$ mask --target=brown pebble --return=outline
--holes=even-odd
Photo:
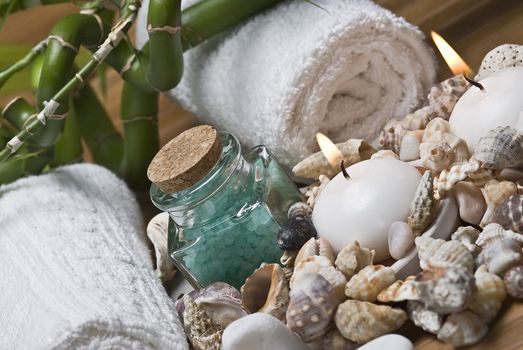
[[[478,225],[480,222],[486,210],[487,206],[483,195],[480,189],[471,183],[461,181],[456,184],[454,188],[455,194],[458,204],[460,217],[464,221],[471,224]]]

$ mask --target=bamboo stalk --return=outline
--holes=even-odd
[[[56,166],[80,162],[83,160],[83,149],[81,141],[81,134],[79,124],[76,116],[74,112],[70,110],[65,121],[64,131],[62,136],[54,147],[54,155],[50,165]]]
[[[0,72],[0,89],[11,76],[25,68],[34,61],[34,59],[44,52],[47,47],[47,39],[41,41],[37,44],[21,59],[14,64],[10,66],[4,70]]]

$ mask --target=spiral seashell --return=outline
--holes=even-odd
[[[386,149],[378,151],[372,155],[370,159],[389,158],[399,159],[399,156],[394,151]]]
[[[489,272],[501,275],[510,267],[516,265],[521,264],[523,256],[522,254],[521,247],[517,242],[511,239],[503,239],[489,245],[478,255],[477,260],[478,265],[483,264],[487,266]]]
[[[502,240],[509,239],[513,240],[519,244],[519,245],[523,245],[523,235],[509,230],[505,230],[501,225],[496,223],[486,225],[483,230],[479,235],[476,241],[476,245],[484,249],[497,242]]]
[[[425,129],[426,125],[430,122],[430,114],[431,108],[427,106],[417,110],[413,113],[406,115],[401,121],[401,125],[405,130],[412,131],[420,130]]]
[[[514,194],[503,201],[495,210],[492,217],[492,222],[497,223],[504,227],[506,229],[512,230],[519,233],[523,233],[523,194]]]
[[[407,320],[407,315],[402,309],[381,305],[376,305],[368,302],[353,300],[347,300],[339,305],[334,318],[336,326],[342,336],[350,340],[359,344],[365,343],[380,336],[394,331],[401,327]]]
[[[474,267],[474,260],[472,255],[462,242],[453,240],[447,241],[421,236],[415,239],[415,243],[418,249],[418,255],[420,259],[420,265],[422,269],[430,267],[444,267],[452,265],[458,265],[472,272]]]
[[[436,206],[436,202],[433,191],[433,177],[430,171],[426,171],[422,177],[415,193],[414,198],[411,203],[409,215],[407,219],[407,222],[415,235],[419,235],[425,230],[432,219]]]
[[[378,294],[393,283],[396,279],[394,271],[390,267],[381,265],[370,265],[362,269],[347,282],[345,289],[345,295],[352,299],[372,302],[376,301]]]
[[[148,239],[150,240],[154,247],[156,262],[156,267],[155,272],[157,276],[163,283],[167,283],[173,279],[176,273],[176,271],[172,261],[168,253],[167,243],[168,227],[169,214],[165,212],[162,212],[151,219],[148,224],[146,230]]]
[[[407,312],[409,319],[411,319],[415,325],[430,333],[437,334],[441,328],[443,323],[443,315],[428,309],[421,302],[409,300],[407,303]]]
[[[385,127],[380,133],[378,143],[379,141],[379,146],[383,149],[391,150],[395,153],[398,154],[400,150],[401,143],[406,131],[403,127],[398,121],[394,121],[396,124]]]
[[[464,311],[459,313],[448,316],[446,320],[437,335],[438,339],[442,340],[456,347],[470,345],[477,343],[487,334],[488,328],[485,321],[471,311]]]
[[[321,338],[329,329],[332,317],[340,301],[336,296],[332,286],[328,280],[318,273],[304,273],[293,285],[289,305],[286,313],[287,327],[298,334],[303,341],[310,342]]]
[[[308,257],[311,256],[325,256],[333,265],[335,257],[333,249],[327,239],[321,238],[318,239],[312,238],[306,242],[297,253],[295,261],[295,265],[297,265]]]
[[[519,299],[523,299],[523,266],[514,266],[506,271],[504,275],[504,281],[507,293],[513,297]]]
[[[425,129],[422,141],[425,142],[431,141],[435,139],[440,138],[441,133],[450,133],[451,131],[449,122],[441,118],[435,118],[430,121],[427,125]],[[436,138],[436,133],[438,135]]]
[[[301,202],[297,202],[290,207],[288,214],[289,220],[279,230],[277,238],[277,243],[281,250],[297,250],[308,240],[313,237],[317,237],[317,233],[312,222],[311,217],[312,210],[310,208],[307,204]]]
[[[234,302],[241,305],[241,293],[235,288],[226,283],[222,282],[216,282],[204,288],[198,290],[194,290],[186,295],[190,297],[194,300],[201,298],[221,298],[230,299]],[[175,307],[179,316],[183,319],[183,313],[185,308],[184,299],[180,297],[175,303]]]
[[[354,242],[344,247],[338,254],[335,261],[335,265],[339,271],[343,273],[348,280],[356,273],[365,267],[372,264],[375,253],[375,251],[367,248],[361,248],[358,241],[354,241]]]
[[[467,163],[454,165],[448,170],[446,169],[441,172],[435,182],[435,187],[440,197],[453,188],[455,184],[466,179],[468,177],[479,171],[480,171],[480,165],[477,161],[472,161]]]
[[[327,176],[322,174],[318,177],[319,185],[317,186],[313,186],[309,191],[308,189],[305,193],[305,197],[307,198],[307,205],[313,210],[317,199],[319,195],[323,189],[330,181],[330,180]]]
[[[343,337],[339,331],[335,329],[326,334],[323,338],[321,346],[323,350],[356,350],[359,346],[359,345]]]
[[[509,126],[500,126],[488,132],[486,136],[480,138],[473,155],[474,158],[482,163],[482,168],[501,169],[509,167],[519,167],[523,166],[523,134],[519,133],[517,129]]]
[[[443,140],[438,141],[424,142],[420,144],[420,154],[421,164],[426,168],[434,171],[439,172],[449,167],[453,160],[453,152],[449,145]]]
[[[470,85],[467,81],[462,74],[458,75],[455,75],[447,79],[436,85],[442,93],[453,95],[459,98],[466,92]],[[435,96],[431,97],[430,92],[428,97],[429,103],[432,103],[434,97]]]
[[[477,290],[473,297],[471,302],[469,305],[469,309],[486,321],[489,322],[495,318],[501,308],[502,304],[506,297],[505,285],[502,279],[498,276],[492,273],[488,272],[486,265],[482,265],[475,271],[475,281]]]
[[[482,218],[480,225],[482,227],[490,223],[492,219],[493,214],[496,208],[505,200],[513,194],[517,194],[518,190],[517,186],[514,182],[506,181],[500,181],[492,179],[486,183],[482,191],[487,204],[487,208]]]
[[[250,313],[260,312],[267,313],[283,321],[285,320],[285,315],[289,300],[289,291],[285,275],[281,267],[277,264],[265,264],[253,272],[246,280],[241,289],[242,297],[242,303],[245,309]]]
[[[471,253],[474,256],[479,253],[479,247],[475,244],[481,232],[472,226],[461,226],[452,234],[451,239],[461,242]]]
[[[377,300],[380,302],[398,302],[406,300],[418,300],[419,296],[415,283],[416,276],[410,276],[403,280],[398,280],[393,283],[385,289],[380,292],[377,296]]]

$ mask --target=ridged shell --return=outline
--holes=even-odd
[[[323,338],[321,346],[323,350],[356,350],[359,346],[359,345],[343,337],[339,331],[335,329],[326,334]]]
[[[523,256],[522,255],[521,246],[515,241],[511,239],[504,239],[491,244],[478,255],[477,260],[478,265],[485,264],[487,267],[489,272],[501,275],[509,268],[515,265],[521,264]]]
[[[311,208],[305,203],[299,202],[292,205],[288,214],[289,219],[279,230],[277,238],[277,243],[281,250],[296,250],[301,248],[301,246],[311,238],[318,236],[311,219]]]
[[[195,350],[217,350],[221,349],[221,339],[224,329],[212,323],[210,319],[202,308],[198,305],[188,296],[184,303],[185,305],[185,310],[183,316],[184,326],[187,335],[191,343]]]
[[[317,199],[319,195],[323,189],[330,181],[330,179],[325,175],[320,175],[318,179],[319,185],[315,186],[314,186],[305,192],[305,196],[307,199],[307,204],[312,210],[314,207]]]
[[[516,241],[518,244],[523,245],[523,235],[509,230],[505,230],[501,225],[496,223],[488,224],[479,235],[476,241],[476,245],[477,245],[483,249],[485,249],[489,246],[499,241],[506,239],[510,239]]]
[[[380,336],[394,331],[401,327],[407,320],[407,315],[402,309],[381,305],[376,305],[368,302],[353,300],[348,300],[340,304],[336,312],[335,319],[336,327],[344,337],[359,344],[365,343]]]
[[[517,194],[518,190],[516,183],[508,181],[498,181],[493,179],[487,182],[484,187],[482,191],[487,205],[487,209],[481,221],[480,226],[484,226],[490,223],[495,209],[509,197],[512,195]]]
[[[482,265],[475,271],[475,281],[477,290],[473,297],[471,302],[469,305],[469,309],[486,321],[489,322],[496,317],[506,297],[505,285],[502,279],[496,275],[488,272],[486,265]]]
[[[438,339],[442,340],[456,347],[470,345],[477,343],[487,334],[488,328],[485,321],[475,314],[469,311],[466,311],[448,316],[445,322],[437,335]]]
[[[448,241],[421,236],[415,239],[415,243],[418,249],[418,255],[420,259],[420,266],[423,269],[433,266],[438,267],[444,267],[452,265],[458,265],[472,272],[474,267],[474,260],[472,255],[462,242],[452,240]]]
[[[523,195],[519,194],[516,194],[509,197],[496,208],[493,214],[492,218],[492,222],[498,223],[506,229],[512,230],[519,233],[523,233]]]
[[[330,283],[321,275],[317,273],[307,273],[301,275],[300,279],[294,283],[294,287],[291,291],[291,296],[289,305],[286,315],[287,325],[290,329],[298,334],[303,341],[310,342],[321,338],[329,329],[332,317],[340,301],[334,295],[334,291]]]
[[[322,238],[316,239],[311,237],[301,248],[297,254],[295,261],[295,265],[297,265],[308,257],[317,255],[326,257],[333,265],[334,263],[335,256],[331,245],[326,239]]]
[[[431,310],[428,310],[421,302],[409,300],[407,303],[407,313],[409,317],[413,322],[417,326],[428,332],[435,334],[440,330],[443,323],[443,316],[440,314]]]
[[[350,279],[353,275],[366,266],[371,265],[375,254],[374,250],[369,249],[360,247],[359,241],[355,241],[344,247],[338,254],[335,261],[335,264],[339,271],[340,271],[344,274],[346,278]]]
[[[431,107],[426,106],[417,110],[413,113],[406,115],[401,121],[402,127],[406,130],[412,131],[424,129],[430,120],[430,115]]]
[[[352,299],[372,302],[376,301],[378,294],[393,283],[396,279],[394,271],[390,267],[381,265],[371,265],[364,268],[351,278],[347,283],[345,289],[345,295]]]
[[[382,149],[386,149],[391,150],[395,153],[398,154],[400,150],[402,139],[406,132],[402,125],[396,120],[396,124],[387,126],[380,132],[379,139],[379,144]]]
[[[475,159],[481,162],[484,168],[501,169],[509,167],[521,167],[523,164],[523,134],[519,133],[517,129],[507,126],[500,126],[488,132],[486,136],[480,138],[473,155]]]
[[[426,168],[434,171],[439,172],[447,168],[452,164],[454,157],[453,151],[447,143],[443,140],[434,141],[424,142],[420,144],[420,154],[421,164]]]
[[[246,280],[241,289],[242,297],[242,304],[249,313],[261,312],[269,314],[284,322],[285,315],[289,300],[289,291],[286,278],[282,269],[278,264],[265,264],[253,272]]]
[[[417,300],[419,297],[419,295],[416,288],[416,284],[414,282],[417,276],[410,276],[403,280],[398,280],[393,283],[387,288],[383,290],[378,294],[377,299],[380,302],[398,302],[406,300]]]
[[[475,161],[472,161],[467,163],[454,165],[448,170],[442,170],[435,182],[436,186],[435,185],[436,189],[441,197],[447,192],[451,190],[456,183],[464,180],[472,174],[480,170],[480,164]]]
[[[373,154],[370,159],[388,158],[399,159],[399,156],[395,152],[391,150],[386,149],[384,150],[380,150]]]
[[[151,219],[148,224],[146,229],[148,238],[154,246],[156,262],[156,267],[155,272],[159,279],[160,278],[163,283],[167,283],[173,279],[176,273],[176,271],[172,261],[168,253],[167,244],[168,224],[169,214],[165,212],[162,212]]]
[[[410,206],[410,211],[407,222],[415,235],[419,235],[424,232],[424,231],[432,220],[437,203],[434,197],[433,188],[433,177],[430,171],[426,171],[422,177],[416,191]]]
[[[472,226],[461,226],[452,234],[451,239],[461,242],[471,253],[474,257],[479,251],[479,247],[475,243],[479,236],[480,231]]]
[[[440,118],[434,119],[428,124],[423,137],[423,143],[437,145],[441,145],[446,153],[447,154],[428,154],[428,157],[432,156],[432,159],[440,159],[444,158],[448,160],[448,163],[445,167],[443,163],[439,166],[435,165],[428,168],[436,171],[440,171],[447,167],[449,164],[461,163],[468,162],[470,155],[466,142],[462,139],[452,134],[449,122]]]
[[[506,271],[504,275],[504,281],[507,293],[513,297],[519,299],[523,299],[523,266],[514,266]]]

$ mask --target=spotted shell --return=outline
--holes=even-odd
[[[514,194],[501,203],[495,210],[492,217],[492,222],[498,223],[506,229],[509,229],[519,233],[523,233],[523,194]]]
[[[475,243],[479,237],[480,231],[472,226],[461,226],[451,235],[451,239],[461,242],[474,256],[479,252],[479,248]]]
[[[372,264],[375,253],[375,251],[369,249],[360,247],[359,241],[355,241],[344,247],[338,254],[335,261],[335,264],[338,270],[340,271],[349,279],[356,273],[360,270],[367,266]]]
[[[453,95],[459,98],[463,95],[470,85],[464,77],[463,75],[455,75],[438,84],[437,86],[441,92]],[[428,97],[429,103],[432,103],[434,96],[432,98],[430,92]]]
[[[431,118],[442,118],[448,120],[452,111],[457,103],[458,97],[447,93],[443,93],[434,99],[430,105],[431,109],[432,109],[431,114]]]
[[[418,300],[419,296],[415,283],[416,276],[410,276],[403,280],[398,280],[393,283],[388,287],[380,292],[377,296],[377,300],[381,302],[398,302],[406,300]]]
[[[499,241],[506,239],[510,239],[516,241],[518,244],[523,245],[523,235],[510,230],[506,230],[500,225],[496,223],[492,223],[484,227],[483,231],[479,235],[476,241],[476,245],[477,245],[484,249],[493,244]]]
[[[391,150],[397,154],[399,153],[400,148],[403,136],[405,135],[406,131],[400,123],[396,121],[397,123],[384,128],[380,133],[378,143],[379,141],[379,146],[383,149]]]
[[[265,264],[253,272],[246,280],[241,289],[242,297],[242,303],[244,307],[249,313],[260,312],[267,313],[283,321],[285,320],[285,315],[289,300],[289,291],[286,278],[282,269],[278,264]]]
[[[453,240],[447,241],[439,239],[435,239],[428,237],[420,236],[415,239],[415,243],[418,249],[418,253],[421,268],[424,269],[432,266],[441,267],[452,265],[458,265],[472,272],[474,265],[474,260],[471,253],[461,242]]]
[[[434,197],[433,188],[433,177],[430,171],[426,171],[421,179],[416,191],[410,207],[410,211],[407,222],[415,235],[420,235],[427,227],[433,217],[437,202]]]
[[[381,265],[371,265],[365,267],[350,279],[347,283],[345,289],[345,295],[352,299],[372,302],[376,301],[378,294],[384,289],[393,283],[396,279],[394,271],[390,267]]]
[[[487,246],[477,257],[477,263],[486,265],[489,272],[501,275],[509,268],[514,265],[521,264],[523,256],[522,255],[521,246],[515,241],[511,239],[503,239]]]
[[[442,340],[456,347],[470,345],[477,343],[487,334],[488,328],[485,321],[471,311],[465,311],[448,316],[447,318],[437,335],[438,339]]]
[[[474,295],[470,304],[469,305],[469,309],[486,321],[489,322],[496,317],[506,297],[505,285],[502,279],[495,274],[488,272],[486,265],[482,265],[475,271],[475,280],[477,291]]]
[[[507,293],[513,297],[519,299],[523,299],[523,266],[514,266],[506,271],[504,275],[504,281]]]
[[[494,211],[502,202],[512,195],[517,193],[518,191],[517,185],[513,182],[509,181],[500,181],[493,179],[486,183],[482,191],[484,197],[487,204],[487,208],[485,212],[481,221],[480,226],[484,226],[491,222]]]
[[[483,79],[491,74],[503,69],[510,67],[517,67],[522,65],[523,55],[522,45],[506,44],[502,44],[489,51],[485,56],[482,62],[475,80],[479,80]]]
[[[291,290],[290,302],[286,313],[287,327],[298,334],[303,341],[310,342],[321,338],[329,329],[332,317],[340,301],[334,295],[334,290],[328,280],[318,273],[307,273],[300,276],[299,280],[295,281],[294,286]]]
[[[293,204],[289,210],[288,215],[289,219],[279,230],[277,238],[277,243],[281,250],[298,250],[306,242],[311,238],[318,236],[311,219],[311,208],[305,203],[299,202],[294,204]]]
[[[520,134],[517,129],[507,126],[500,126],[488,132],[486,136],[480,138],[473,155],[475,159],[481,162],[483,167],[486,168],[501,169],[509,167],[519,167],[523,165],[523,134]]]
[[[308,257],[317,255],[326,257],[333,265],[334,263],[334,256],[333,248],[327,240],[323,238],[316,239],[312,238],[306,242],[297,253],[295,261],[295,265],[297,265]]]
[[[409,319],[411,319],[415,325],[430,333],[437,334],[441,327],[443,323],[443,315],[431,310],[428,310],[422,303],[417,301],[409,300],[407,303],[407,312]]]
[[[337,328],[342,335],[344,337],[359,344],[365,343],[380,336],[394,331],[403,325],[407,319],[406,313],[401,309],[388,306],[372,304],[368,302],[353,300],[348,300],[339,305],[335,315],[335,323]]]

